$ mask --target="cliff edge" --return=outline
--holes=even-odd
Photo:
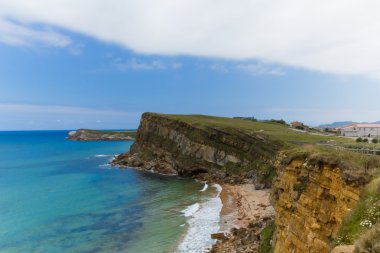
[[[277,153],[284,143],[269,138],[263,131],[251,129],[247,132],[247,127],[252,126],[249,121],[197,115],[167,115],[151,113],[144,113],[139,126],[135,142],[128,153],[120,155],[113,161],[114,165],[140,168],[166,174],[176,174],[182,176],[195,177],[206,180],[220,182],[238,183],[252,181],[260,188],[269,187],[274,174],[273,163]]]

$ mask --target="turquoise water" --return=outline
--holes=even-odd
[[[181,241],[190,230],[195,228],[191,225],[199,206],[191,215],[184,215],[186,208],[197,203],[204,205],[217,192],[211,187],[202,193],[203,184],[188,180],[154,174],[131,169],[123,170],[106,165],[114,155],[127,151],[132,142],[75,142],[66,139],[67,131],[33,131],[29,132],[0,132],[0,252],[109,252],[176,252]]]

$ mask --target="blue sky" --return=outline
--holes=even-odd
[[[200,42],[191,47],[185,44],[193,37],[175,41],[155,38],[156,34],[144,32],[133,37],[142,38],[139,43],[129,39],[121,39],[97,32],[104,28],[80,28],[85,24],[74,25],[65,21],[55,21],[53,17],[41,18],[42,13],[29,11],[27,0],[18,4],[25,7],[15,12],[11,1],[3,6],[4,13],[0,12],[0,130],[97,128],[102,129],[137,128],[141,114],[146,111],[185,114],[207,114],[225,116],[254,116],[260,119],[281,118],[288,121],[300,120],[313,125],[327,122],[347,120],[366,121],[380,120],[380,106],[377,101],[380,94],[380,86],[375,63],[362,69],[362,65],[348,64],[346,59],[335,54],[312,62],[315,58],[314,54],[308,58],[300,52],[293,57],[275,59],[263,49],[255,55],[256,51],[246,51],[247,57],[241,57],[245,53],[222,44],[221,52],[211,39],[204,41],[212,46],[203,48]],[[277,37],[267,41],[268,47],[282,55],[283,50],[289,52],[294,49],[271,44]],[[231,47],[237,47],[233,43],[241,38],[227,37],[231,42]],[[136,21],[137,32],[143,26]],[[337,53],[344,45],[333,48]],[[243,48],[245,40],[243,35],[240,42]],[[355,53],[350,61],[357,62]],[[318,55],[325,55],[323,50]]]

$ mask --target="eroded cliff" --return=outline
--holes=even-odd
[[[194,176],[214,181],[227,181],[231,183],[237,183],[247,180],[253,179],[258,187],[269,186],[274,173],[273,164],[276,153],[281,148],[281,142],[271,140],[259,132],[248,133],[240,130],[238,126],[234,127],[206,124],[202,124],[203,116],[195,116],[197,121],[192,122],[192,116],[188,116],[185,120],[176,118],[172,116],[149,113],[145,113],[142,117],[135,142],[128,153],[119,156],[114,160],[114,164],[123,166],[136,167],[167,174],[177,174],[183,176]],[[241,121],[235,120],[237,124]],[[210,120],[208,117],[203,120]]]
[[[304,252],[326,253],[331,251],[333,241],[336,237],[343,220],[345,216],[358,201],[366,179],[363,175],[350,173],[346,170],[345,165],[334,162],[330,162],[322,157],[314,156],[316,157],[301,157],[295,158],[287,162],[279,168],[277,178],[273,184],[273,201],[276,212],[275,225],[276,223],[276,231],[273,238],[274,252],[277,253],[306,253]]]

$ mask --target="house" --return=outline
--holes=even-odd
[[[353,137],[368,137],[379,138],[380,136],[380,124],[353,124],[341,128],[339,129],[342,136]]]
[[[290,127],[296,129],[307,130],[308,128],[309,127],[303,124],[304,123],[297,121],[292,122],[290,123]]]

